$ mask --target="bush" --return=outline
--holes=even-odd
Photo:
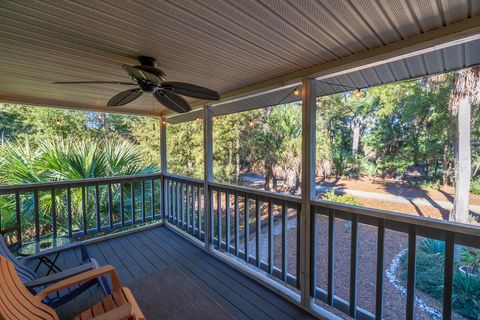
[[[346,194],[338,195],[333,191],[328,191],[330,192],[325,193],[323,197],[324,200],[345,204],[358,206],[362,205],[358,202],[357,202],[354,196]]]
[[[461,315],[469,319],[480,319],[480,278],[468,274],[464,274],[457,272],[454,277],[453,290],[453,306],[456,311]]]
[[[377,175],[378,171],[378,166],[372,161],[368,161],[370,160],[363,159],[361,162],[361,167],[360,165],[361,172],[362,174],[366,174],[370,179],[372,179]]]
[[[480,178],[477,178],[471,181],[471,192],[477,195],[480,195]]]
[[[436,190],[440,190],[440,181],[438,180],[434,181],[427,181],[423,183],[422,184],[422,188],[425,189]]]
[[[416,260],[416,288],[439,300],[443,300],[444,261],[445,245],[444,241],[429,239],[423,239],[418,245]],[[453,295],[453,308],[459,314],[468,319],[480,319],[480,278],[470,274],[464,274],[458,271],[458,264],[454,272]],[[470,265],[475,264],[480,261],[479,252],[475,249],[467,248],[463,248],[462,252],[461,261],[461,265]],[[405,283],[407,279],[407,266],[408,258],[406,253],[401,259],[402,271],[402,279]]]

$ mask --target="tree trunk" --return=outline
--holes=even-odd
[[[237,184],[239,182],[240,166],[240,135],[237,128],[237,130],[236,143],[236,171],[235,176]]]
[[[360,144],[361,124],[361,122],[356,120],[355,119],[352,123],[352,135],[353,133],[352,142],[352,153],[355,157],[358,153],[358,152]]]
[[[272,165],[266,161],[265,162],[264,168],[265,174],[265,185],[264,187],[266,191],[270,191],[271,189],[271,185],[270,181],[271,181],[273,176],[273,172]]]
[[[443,185],[448,185],[449,181],[449,176],[448,178],[449,172],[449,150],[450,150],[448,142],[446,142],[444,146],[443,155],[443,161],[442,165],[443,169],[442,182]]]
[[[468,223],[469,209],[469,194],[471,174],[471,161],[470,138],[471,116],[471,104],[468,98],[465,97],[459,100],[458,105],[457,125],[456,125],[454,146],[455,156],[455,192],[454,207],[450,214],[450,220],[461,223]]]

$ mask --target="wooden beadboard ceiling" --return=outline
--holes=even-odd
[[[159,67],[167,74],[168,81],[185,81],[208,87],[223,93],[402,40],[480,14],[480,1],[474,0],[291,0],[217,0],[133,1],[105,0],[99,1],[18,0],[14,1],[0,1],[0,101],[70,107],[80,109],[115,111],[136,114],[169,114],[147,94],[127,106],[113,110],[105,107],[108,98],[126,88],[115,85],[52,85],[52,81],[129,80],[119,65],[124,63],[134,65],[138,55],[148,55],[158,58]]]

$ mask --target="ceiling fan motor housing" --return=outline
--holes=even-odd
[[[139,56],[138,59],[139,63],[142,65],[148,66],[157,67],[157,63],[156,59],[148,56]]]

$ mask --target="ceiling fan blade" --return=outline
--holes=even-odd
[[[160,89],[157,89],[153,94],[157,101],[166,107],[176,112],[181,113],[185,113],[191,111],[191,108],[187,101],[182,97],[172,92]]]
[[[219,100],[220,98],[219,94],[215,91],[207,88],[192,84],[188,83],[180,82],[165,82],[160,85],[163,89],[167,90],[183,95],[196,98],[210,100]]]
[[[133,89],[131,89],[121,92],[113,97],[108,101],[107,106],[122,106],[126,104],[131,102],[139,97],[143,92],[141,89],[137,88]]]
[[[138,68],[123,64],[122,67],[129,75],[131,79],[138,83],[147,81],[155,84],[159,84],[161,82],[160,78],[153,74],[149,72],[142,70]]]
[[[53,82],[53,84],[111,84],[130,85],[137,85],[136,83],[124,82],[106,81],[60,81],[58,82]]]

